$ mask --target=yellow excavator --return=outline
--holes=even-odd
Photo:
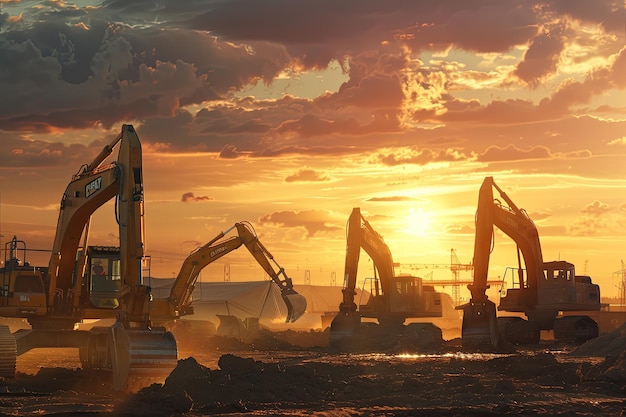
[[[395,276],[393,259],[389,248],[380,235],[361,214],[360,208],[355,207],[348,220],[343,297],[338,313],[331,322],[329,340],[331,344],[337,345],[357,335],[365,335],[373,326],[363,326],[361,318],[375,319],[378,323],[376,330],[371,331],[371,336],[383,338],[387,335],[400,334],[405,331],[404,321],[411,318],[442,317],[441,293],[435,291],[433,286],[423,285],[422,278],[410,276]],[[355,301],[358,266],[361,248],[365,251],[373,261],[375,273],[373,291],[366,304],[357,307]],[[413,327],[419,326],[430,331],[435,331],[441,339],[441,330],[432,324],[412,323]]]
[[[78,348],[84,368],[110,372],[112,388],[122,389],[132,377],[153,377],[167,375],[177,364],[177,346],[173,335],[163,328],[153,327],[150,321],[150,287],[143,283],[142,264],[144,260],[142,154],[140,141],[132,125],[123,125],[120,134],[100,152],[92,162],[81,167],[71,180],[62,196],[56,232],[48,267],[37,268],[18,258],[20,247],[26,252],[25,244],[15,237],[9,244],[4,268],[0,269],[2,288],[0,295],[0,313],[5,317],[19,317],[28,319],[31,329],[22,329],[12,334],[7,326],[0,326],[0,374],[11,377],[15,372],[16,357],[34,348]],[[95,211],[114,197],[115,216],[119,229],[119,248],[100,246],[87,246],[90,220]],[[79,330],[77,325],[87,319],[115,319],[112,326],[98,326],[88,330]],[[119,147],[117,159],[110,163],[104,163],[115,147]]]
[[[499,347],[501,343],[526,344],[539,342],[541,330],[553,330],[555,340],[582,342],[598,336],[598,325],[591,317],[584,315],[558,316],[562,312],[596,311],[601,309],[599,286],[592,283],[590,276],[576,276],[574,265],[565,261],[544,262],[537,228],[525,210],[518,208],[494,181],[493,177],[486,177],[479,191],[473,261],[474,273],[473,283],[468,286],[471,294],[470,302],[458,308],[463,310],[462,341],[464,346],[484,348]],[[495,303],[488,299],[486,291],[489,287],[487,281],[490,254],[493,246],[494,225],[516,242],[518,263],[517,276],[513,284],[500,299],[498,310],[524,314],[528,319],[518,316],[497,316]],[[494,198],[493,191],[494,187],[504,202]]]
[[[192,295],[199,273],[208,265],[242,246],[246,247],[251,254],[278,287],[287,308],[286,323],[292,323],[299,319],[306,311],[307,303],[305,298],[294,290],[292,279],[286,274],[284,269],[277,263],[272,255],[259,240],[250,222],[237,222],[228,229],[220,233],[204,245],[193,251],[184,261],[167,298],[155,298],[151,304],[150,315],[153,322],[168,325],[173,321],[185,316],[193,314]],[[236,316],[219,315],[220,327],[223,332],[225,327],[235,328],[239,327],[239,320]],[[236,236],[225,237],[233,230],[238,231]],[[276,270],[271,262],[275,263]]]

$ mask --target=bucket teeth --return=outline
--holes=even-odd
[[[294,292],[289,294],[282,294],[282,297],[285,303],[287,308],[287,312],[286,323],[292,323],[298,320],[306,311],[307,305],[306,297]]]

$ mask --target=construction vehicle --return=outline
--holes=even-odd
[[[472,295],[468,304],[458,307],[463,309],[462,340],[464,346],[479,347],[499,347],[504,341],[515,344],[536,343],[540,340],[541,330],[553,330],[555,340],[582,342],[598,336],[598,324],[585,314],[561,317],[563,312],[596,311],[601,309],[599,286],[592,283],[590,277],[576,275],[574,265],[565,261],[544,262],[537,227],[525,210],[518,208],[494,181],[492,177],[486,177],[480,189],[475,221],[476,225],[473,262],[474,268],[473,284],[467,285]],[[489,287],[487,283],[490,256],[494,241],[494,225],[516,242],[518,260],[517,277],[513,284],[500,299],[498,311],[521,313],[526,316],[497,317],[495,304],[489,300],[486,292]],[[498,192],[504,203],[492,195],[494,187]]]
[[[306,299],[294,290],[292,279],[286,274],[284,269],[277,263],[272,255],[259,240],[250,222],[238,222],[225,231],[221,232],[209,242],[193,251],[184,261],[167,298],[155,298],[151,304],[150,315],[153,323],[161,323],[165,326],[170,326],[173,321],[185,316],[193,314],[192,295],[198,277],[203,268],[215,261],[244,245],[273,281],[279,288],[287,309],[286,323],[293,323],[305,313],[307,305]],[[239,318],[228,315],[219,315],[220,323],[218,331],[225,334],[240,334],[232,330],[240,328]],[[237,230],[237,235],[224,239],[233,230]],[[275,270],[270,261],[277,265]]]
[[[12,334],[6,326],[0,326],[0,374],[10,377],[15,371],[16,357],[34,348],[78,348],[83,368],[110,372],[112,388],[120,389],[126,386],[129,378],[166,376],[177,364],[177,344],[171,333],[151,325],[149,314],[150,287],[143,284],[142,263],[144,259],[143,214],[143,188],[141,143],[132,125],[124,125],[119,135],[89,164],[83,165],[71,180],[63,194],[51,256],[47,267],[34,267],[18,258],[19,248],[26,254],[26,245],[15,237],[9,244],[9,249],[5,254],[5,265],[0,271],[2,290],[0,296],[1,314],[6,317],[21,317],[27,319],[31,329],[21,329]],[[95,211],[115,197],[115,215],[119,229],[119,247],[87,246],[91,218]],[[108,326],[96,326],[89,330],[78,330],[78,325],[88,319],[112,319],[115,324]],[[119,144],[117,160],[104,164],[107,159]]]
[[[339,311],[331,323],[329,340],[332,345],[370,331],[374,327],[362,325],[362,318],[375,319],[378,323],[377,329],[370,332],[373,337],[404,333],[405,329],[404,322],[410,318],[442,317],[441,293],[436,292],[432,286],[424,285],[421,278],[412,276],[395,276],[392,254],[382,237],[361,214],[360,208],[355,207],[347,222],[347,236],[343,298],[339,306]],[[373,290],[366,304],[357,306],[355,302],[358,266],[361,248],[365,251],[373,261],[375,274]],[[421,327],[437,333],[441,339],[441,330],[430,323],[424,323]],[[413,327],[423,323],[411,323]]]

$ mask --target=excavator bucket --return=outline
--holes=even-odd
[[[471,302],[463,306],[462,337],[462,342],[465,347],[476,348],[496,348],[499,344],[499,336],[497,324],[496,307],[494,303],[486,299],[484,302]]]
[[[359,330],[361,322],[360,314],[354,311],[344,312],[340,311],[331,323],[330,328],[329,340],[330,344],[335,344],[341,342],[342,340],[352,338]]]
[[[307,306],[307,302],[305,297],[293,291],[290,292],[284,291],[281,294],[287,308],[287,312],[286,323],[292,323],[296,321],[305,313]]]
[[[247,330],[245,325],[242,320],[237,317],[233,315],[224,315],[216,314],[220,322],[216,330],[216,335],[220,336],[224,336],[238,338],[243,338],[247,335]]]

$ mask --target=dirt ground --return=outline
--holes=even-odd
[[[413,346],[411,351],[389,346],[383,351],[373,352],[366,349],[348,353],[336,351],[324,345],[327,333],[265,332],[246,343],[230,338],[214,336],[205,341],[202,347],[181,344],[178,364],[165,380],[151,385],[138,386],[131,392],[112,392],[103,375],[91,375],[80,369],[77,352],[70,350],[37,349],[19,357],[17,378],[0,381],[0,415],[31,416],[115,415],[120,416],[189,416],[212,415],[245,416],[289,415],[294,416],[562,416],[626,416],[626,325],[578,347],[560,346],[548,341],[532,347],[493,354],[462,352],[459,338],[428,346]]]

